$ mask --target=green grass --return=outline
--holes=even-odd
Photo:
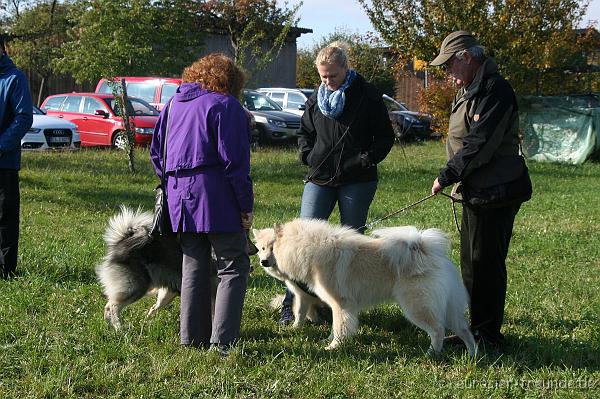
[[[397,305],[382,306],[362,314],[359,335],[339,350],[328,353],[320,341],[328,336],[328,327],[308,325],[298,330],[278,326],[276,314],[268,306],[271,296],[282,292],[281,285],[265,274],[253,258],[255,270],[250,279],[239,346],[227,360],[207,352],[180,348],[178,341],[178,301],[148,321],[143,318],[153,299],[146,298],[124,310],[124,331],[117,333],[107,328],[101,316],[104,303],[93,269],[104,254],[102,235],[107,219],[118,210],[119,203],[151,210],[156,179],[151,171],[147,151],[137,151],[139,173],[131,175],[121,152],[95,150],[76,153],[25,153],[21,175],[21,218],[20,277],[12,281],[0,281],[0,398],[94,398],[98,397],[165,398],[335,398],[574,397],[587,398],[600,396],[600,228],[600,163],[571,166],[530,163],[535,197],[523,206],[517,218],[513,240],[507,262],[509,280],[505,326],[509,352],[500,357],[487,356],[473,363],[460,351],[447,350],[440,360],[429,360],[424,353],[429,341],[425,333],[408,324]],[[444,160],[444,149],[440,142],[406,146],[406,157],[397,145],[381,166],[379,187],[370,215],[372,221],[428,195],[431,184]],[[266,227],[298,215],[304,169],[298,163],[293,149],[262,149],[252,154],[252,174],[255,186],[255,227]],[[458,261],[458,239],[448,199],[436,196],[379,226],[412,224],[421,227],[440,227],[449,233],[453,241],[452,259]]]

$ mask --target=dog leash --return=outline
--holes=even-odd
[[[428,200],[437,195],[438,194],[431,194],[427,196],[402,208],[390,213],[379,219],[377,219],[361,227],[357,230],[361,231],[363,228],[371,230],[373,226],[381,222],[407,210],[419,204]],[[453,212],[455,224],[460,235],[460,229],[458,223],[455,207],[455,202],[460,202],[462,201],[450,195],[441,191],[438,193],[451,199],[452,201]]]

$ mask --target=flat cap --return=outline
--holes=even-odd
[[[462,30],[450,33],[442,42],[438,56],[429,64],[433,66],[439,66],[445,64],[456,52],[470,48],[479,45],[479,43],[470,32]]]

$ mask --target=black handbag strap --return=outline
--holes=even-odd
[[[165,185],[166,177],[166,173],[167,147],[167,140],[168,138],[169,124],[173,99],[168,105],[167,112],[167,120],[162,150],[161,186],[161,187],[166,197],[166,189]]]

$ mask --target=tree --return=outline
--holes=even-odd
[[[69,7],[68,3],[64,4],[58,3],[57,0],[39,2],[30,8],[23,9],[15,13],[10,28],[10,34],[13,39],[10,43],[11,56],[19,67],[38,74],[41,78],[38,94],[37,104],[40,104],[43,96],[46,79],[52,75],[56,70],[54,61],[60,57],[60,46],[66,40],[65,32],[69,26],[67,18]]]
[[[84,0],[78,2],[70,16],[75,27],[68,32],[70,40],[62,46],[63,55],[58,64],[62,71],[71,73],[78,82],[95,81],[102,77],[110,78],[121,75],[157,75],[170,76],[180,74],[183,68],[197,58],[202,41],[202,30],[199,16],[193,13],[187,1],[177,0]]]
[[[196,8],[200,14],[204,16],[209,26],[216,31],[228,35],[233,51],[232,57],[236,64],[248,70],[262,70],[278,55],[292,27],[297,25],[296,13],[302,5],[302,1],[288,9],[286,1],[283,8],[278,8],[276,0],[205,0],[196,2]]]
[[[389,48],[371,34],[360,35],[352,34],[342,30],[338,30],[324,38],[309,50],[301,50],[297,57],[297,87],[315,87],[321,83],[315,64],[315,60],[318,53],[322,48],[335,41],[345,42],[349,45],[348,52],[350,66],[362,75],[368,81],[372,83],[383,92],[393,96],[394,87],[395,57],[388,52]]]
[[[315,58],[316,54],[314,50],[302,49],[303,50],[298,50],[296,60],[296,86],[299,88],[313,88],[320,84],[320,79],[315,64]]]
[[[74,27],[68,32],[70,40],[62,45],[63,55],[58,64],[63,71],[71,73],[78,82],[93,81],[103,78],[115,82],[115,76],[134,75],[145,76],[149,75],[168,76],[180,74],[183,68],[194,60],[198,54],[202,38],[199,17],[189,8],[189,2],[181,0],[84,0],[77,3],[70,16]],[[124,122],[124,135],[127,139],[125,147],[130,171],[135,173],[134,151],[134,134],[126,104],[126,91],[114,83],[112,88]]]
[[[573,31],[585,13],[589,1],[584,0],[372,0],[359,0],[376,29],[389,44],[397,49],[407,58],[414,56],[426,60],[434,59],[441,41],[450,32],[460,29],[470,30],[489,49],[493,51],[505,76],[519,94],[540,94],[545,90],[544,75],[551,69],[567,70],[573,67],[574,58],[562,56],[560,49],[571,48],[575,53],[580,50],[573,36]]]
[[[11,22],[16,18],[20,17],[22,10],[33,5],[36,1],[28,0],[10,0],[4,1],[0,1],[0,19],[2,22],[3,27],[10,26]]]

